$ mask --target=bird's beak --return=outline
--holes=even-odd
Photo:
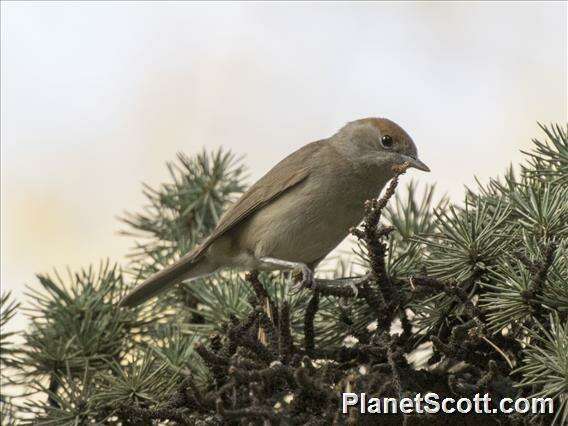
[[[411,156],[402,155],[403,159],[404,162],[408,162],[411,168],[412,167],[426,172],[430,172],[430,168],[425,164],[417,158],[409,157]]]

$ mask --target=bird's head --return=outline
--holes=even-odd
[[[357,164],[374,166],[386,171],[391,170],[393,166],[408,162],[410,166],[423,171],[430,172],[429,167],[418,159],[417,149],[411,137],[398,125],[392,121],[385,118],[365,118],[348,123],[334,137],[335,143],[345,156]]]

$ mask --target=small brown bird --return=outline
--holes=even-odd
[[[429,172],[428,167],[418,159],[416,146],[410,136],[397,124],[385,118],[365,118],[348,123],[330,138],[307,144],[281,161],[244,193],[237,202],[227,210],[212,233],[204,242],[172,264],[147,279],[121,301],[121,306],[135,306],[180,282],[204,276],[226,267],[255,270],[301,269],[304,286],[313,283],[313,268],[347,236],[350,228],[357,225],[364,218],[364,201],[378,196],[383,187],[395,175],[391,167],[408,162],[412,167]]]

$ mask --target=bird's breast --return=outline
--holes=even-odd
[[[285,260],[303,262],[308,264],[323,258],[346,237],[351,227],[357,225],[363,217],[365,200],[376,196],[385,182],[372,182],[347,173],[335,173],[332,175],[328,174],[312,175],[302,183],[266,205],[254,214],[237,229],[235,235],[235,242],[240,248],[254,253],[257,258],[267,256]]]

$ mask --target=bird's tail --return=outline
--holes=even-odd
[[[213,273],[217,269],[208,260],[206,256],[195,256],[190,252],[171,265],[166,267],[160,271],[151,276],[135,288],[121,300],[119,305],[125,307],[134,307],[156,296],[160,293],[169,289],[183,280],[189,279],[193,279]]]

